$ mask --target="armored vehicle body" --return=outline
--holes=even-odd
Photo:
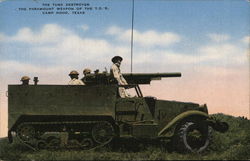
[[[101,73],[87,74],[83,79],[86,85],[36,85],[8,85],[9,129],[8,135],[10,143],[14,134],[19,140],[33,149],[51,149],[64,147],[69,148],[91,149],[105,145],[111,142],[114,137],[127,137],[163,139],[170,139],[175,149],[179,151],[194,152],[201,152],[207,148],[211,139],[211,132],[212,128],[221,132],[225,132],[229,126],[225,123],[214,120],[208,115],[208,110],[206,105],[200,105],[195,103],[160,100],[153,97],[144,97],[139,86],[141,84],[150,84],[151,80],[159,80],[163,77],[180,77],[181,73],[145,73],[122,74],[129,84],[121,87],[135,90],[136,96],[133,97],[121,98],[118,93],[119,86],[111,75],[105,72]]]

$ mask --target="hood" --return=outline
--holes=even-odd
[[[161,126],[165,126],[167,122],[171,121],[174,118],[178,115],[186,111],[191,110],[199,110],[200,105],[196,103],[188,102],[171,101],[167,100],[156,100],[155,105],[155,111],[154,116],[160,126],[162,125],[160,124],[164,124]]]

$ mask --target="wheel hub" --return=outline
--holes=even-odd
[[[104,144],[109,142],[113,139],[114,135],[114,129],[112,125],[108,122],[102,122],[97,124],[93,127],[92,132],[92,136],[95,142],[99,143],[100,144]]]
[[[35,130],[33,126],[32,125],[28,125],[22,124],[18,126],[17,130],[17,134],[20,138],[21,139],[24,141],[28,141],[34,138],[35,134]]]

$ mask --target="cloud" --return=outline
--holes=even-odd
[[[171,45],[177,43],[181,41],[181,36],[177,35],[179,34],[168,32],[159,32],[152,30],[150,30],[143,32],[136,30],[133,31],[134,38],[134,42],[142,46],[146,46],[150,47],[155,46],[160,46],[162,47]],[[116,26],[111,26],[111,27],[107,29],[106,34],[113,36],[118,40],[121,41],[125,42],[129,42],[131,38],[131,30],[129,29],[126,30]]]
[[[113,36],[121,34],[121,33],[125,30],[121,28],[116,26],[112,26],[110,27],[106,30],[106,34],[113,35]]]
[[[222,64],[227,64],[234,65],[247,63],[247,49],[241,48],[236,45],[227,43],[223,43],[225,44],[221,44],[209,45],[203,46],[198,49],[198,51],[200,54],[200,59],[203,61],[212,62],[212,61],[216,62],[220,62]]]
[[[221,44],[219,45],[212,45],[204,46],[198,49],[199,53],[200,52],[204,59],[215,60],[223,58],[232,54],[238,54],[236,53],[237,51],[237,47],[231,44]]]
[[[244,37],[243,37],[241,41],[244,43],[248,45],[250,45],[250,36],[246,36]]]
[[[59,42],[53,46],[42,46],[34,47],[33,46],[32,51],[38,55],[42,55],[48,58],[57,60],[57,62],[62,62],[74,64],[82,64],[87,61],[91,60],[95,62],[99,61],[104,62],[108,60],[108,63],[110,63],[109,59],[117,53],[119,53],[119,55],[123,56],[129,53],[129,49],[123,46],[115,46],[107,42],[106,40],[89,38],[82,38],[76,35],[72,35],[67,37],[66,37]]]
[[[15,60],[10,60],[8,61],[0,61],[0,67],[1,75],[8,74],[9,69],[11,69],[12,72],[16,74],[17,73],[24,74],[25,76],[25,73],[29,74],[33,74],[37,73],[45,75],[46,74],[50,75],[52,74],[59,73],[70,67],[66,66],[39,66],[39,65],[22,62],[14,61]]]
[[[195,56],[186,54],[182,54],[171,52],[167,52],[165,56],[165,60],[169,61],[172,64],[180,64],[184,65],[185,63],[185,65],[189,64],[193,64],[199,62],[200,62],[200,60],[198,56]]]
[[[62,27],[56,24],[47,24],[38,30],[33,30],[27,27],[20,29],[14,36],[10,36],[2,34],[0,34],[0,40],[8,42],[19,42],[19,46],[25,46],[28,51],[26,50],[21,53],[19,52],[20,55],[27,55],[30,59],[38,58],[45,62],[52,59],[56,60],[55,63],[63,62],[67,64],[72,63],[82,63],[83,61],[94,60],[105,60],[109,57],[111,57],[117,53],[118,53],[122,56],[130,52],[126,46],[122,46],[111,44],[107,40],[99,38],[81,37],[72,31]],[[9,53],[12,54],[17,54],[15,53]]]
[[[65,29],[60,26],[56,24],[45,24],[40,31],[34,31],[27,27],[25,27],[19,30],[16,35],[12,36],[4,36],[4,39],[5,37],[6,41],[13,42],[13,41],[26,43],[33,44],[45,44],[54,43],[58,42],[66,36],[73,34],[69,31],[70,30]],[[3,37],[3,35],[1,36]]]
[[[182,65],[180,66],[187,65],[193,65],[193,66],[198,64],[202,66],[203,62],[204,63],[212,65],[225,66],[245,65],[247,62],[248,58],[247,53],[247,49],[242,48],[236,45],[228,43],[222,43],[220,44],[211,44],[200,46],[193,50],[193,52],[184,51],[178,52],[174,50],[169,50],[164,48],[149,50],[137,50],[135,56],[135,63],[150,63],[155,64]]]
[[[197,63],[200,61],[197,56],[192,55],[185,53],[180,53],[164,49],[160,49],[162,50],[152,51],[142,51],[138,52],[135,56],[135,63],[139,63],[143,64],[147,63],[154,64],[159,64],[178,65],[185,65]]]
[[[225,34],[220,34],[212,33],[207,35],[212,41],[217,42],[224,42],[230,39],[230,36]]]
[[[0,34],[0,39],[9,42],[19,42],[28,45],[29,53],[26,51],[18,54],[28,54],[29,58],[35,58],[45,62],[49,60],[57,60],[53,63],[58,65],[67,64],[80,64],[92,60],[92,62],[102,62],[103,64],[110,63],[110,58],[115,55],[120,55],[127,58],[124,62],[128,64],[130,57],[130,44],[123,43],[130,40],[130,30],[115,26],[108,27],[105,34],[113,36],[114,40],[119,40],[119,42],[111,41],[104,38],[95,38],[77,35],[76,33],[70,30],[56,24],[47,24],[38,30],[36,30],[26,27],[21,29],[13,36],[7,36],[3,34]],[[162,64],[166,64],[166,63],[176,65],[185,64],[194,64],[206,62],[218,62],[235,64],[245,63],[247,59],[246,55],[246,51],[234,44],[227,43],[213,44],[198,46],[192,51],[177,51],[168,49],[168,45],[176,43],[181,40],[181,36],[177,34],[168,32],[159,32],[154,30],[150,30],[143,32],[135,30],[135,39],[134,62],[137,63],[146,63],[144,62],[153,63],[162,62]],[[210,34],[210,36],[215,38],[224,37],[219,39],[225,39],[231,37],[228,35],[222,35]],[[143,46],[156,47],[152,48],[141,47]]]
[[[80,26],[79,26],[83,31],[87,31],[89,28],[89,26],[85,24]]]
[[[0,33],[0,42],[3,42],[5,39],[5,35],[2,33]]]

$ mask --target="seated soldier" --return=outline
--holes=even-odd
[[[22,85],[29,85],[29,80],[31,79],[27,76],[23,76],[20,81],[22,81]]]
[[[85,68],[83,71],[84,76],[86,76],[86,75],[91,73],[91,70],[89,68]]]
[[[87,74],[91,74],[91,70],[89,68],[85,68],[83,71],[83,73],[84,77],[81,79],[84,83],[88,85],[86,82],[86,76]]]
[[[85,85],[82,81],[78,79],[78,77],[79,73],[76,71],[74,70],[70,72],[69,75],[71,78],[71,79],[68,84],[69,85]]]

